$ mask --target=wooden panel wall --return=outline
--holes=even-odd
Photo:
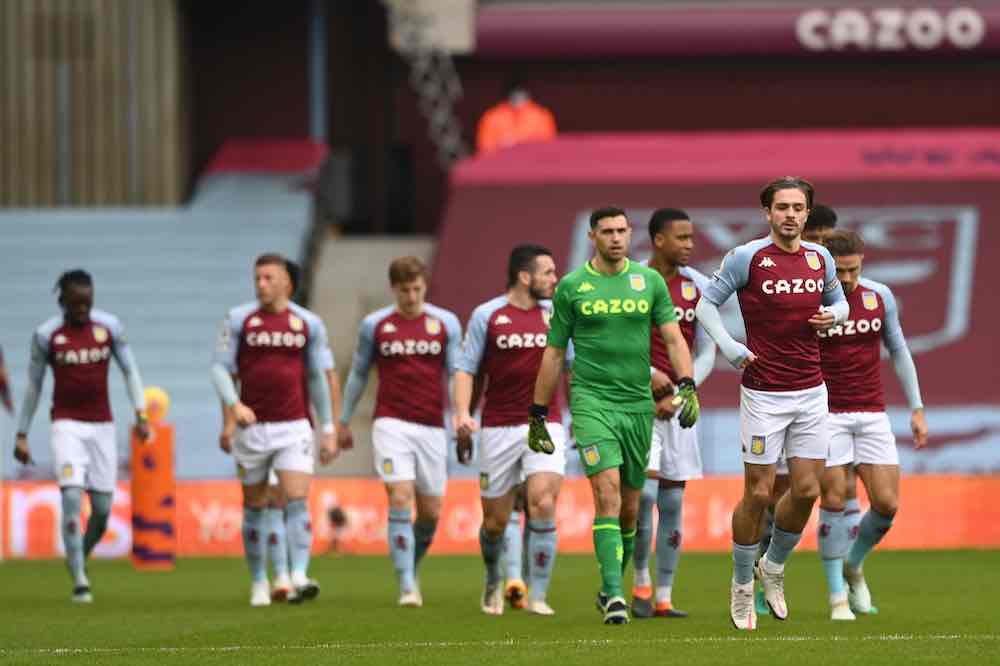
[[[181,203],[185,196],[189,172],[190,136],[187,108],[181,20],[176,0],[0,0],[0,206],[168,205]]]

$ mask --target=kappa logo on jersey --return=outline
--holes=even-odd
[[[249,319],[248,326],[251,327],[260,327],[263,323],[259,317],[255,316]]]
[[[644,291],[646,287],[646,284],[644,276],[640,274],[633,274],[628,277],[630,278],[629,283],[631,288],[636,291]]]
[[[753,435],[751,442],[751,448],[750,450],[753,455],[762,455],[765,451],[765,437],[760,435]]]
[[[105,343],[108,339],[108,331],[104,327],[98,326],[93,326],[93,334],[94,340],[98,343]]]
[[[441,323],[439,320],[429,317],[425,321],[425,328],[426,332],[430,335],[438,335],[441,331]]]
[[[289,321],[289,325],[292,330],[297,332],[302,330],[304,325],[303,321],[298,317],[290,314]]]
[[[512,324],[512,320],[504,314],[499,314],[495,320],[495,325],[507,325]]]
[[[870,310],[877,310],[878,304],[877,296],[875,292],[868,291],[864,291],[862,294],[862,302],[865,309]]]
[[[825,284],[823,279],[806,279],[797,278],[790,280],[781,279],[779,280],[766,280],[762,282],[761,287],[763,292],[769,295],[792,294],[814,293],[823,291]]]
[[[697,291],[695,283],[690,281],[683,281],[681,285],[681,294],[684,299],[690,301],[694,300],[697,296]]]
[[[382,332],[388,334],[397,332],[397,327],[393,324],[391,322],[387,322],[382,328]]]
[[[804,256],[809,267],[814,270],[820,270],[822,266],[818,253],[814,251],[806,251]]]
[[[59,334],[55,336],[54,340],[54,344],[59,345],[66,344],[68,340],[67,340],[66,336],[62,335],[63,334]]]
[[[650,304],[647,300],[621,299],[596,299],[592,301],[583,301],[580,305],[580,310],[583,315],[588,316],[603,314],[631,314],[637,312],[644,314],[648,313],[650,309]]]
[[[98,348],[84,348],[77,350],[64,350],[56,351],[54,358],[56,363],[60,365],[80,365],[98,363],[108,360],[110,356],[110,346],[105,346]]]
[[[776,263],[769,257],[765,257],[759,262],[758,267],[765,268],[772,268],[776,266]]]
[[[846,336],[864,334],[871,332],[879,332],[883,325],[883,321],[879,318],[869,319],[847,320],[842,324],[832,327],[826,331],[817,331],[819,337],[826,338],[831,338],[837,336]]]
[[[601,457],[597,446],[589,446],[583,449],[583,455],[584,461],[587,465],[592,467],[600,463]]]
[[[593,291],[597,288],[590,283],[585,281],[579,285],[577,289],[577,293],[585,293]]]
[[[547,335],[544,333],[526,333],[522,334],[514,333],[512,334],[506,334],[497,336],[496,341],[497,347],[501,349],[534,348],[544,348],[547,343]]]

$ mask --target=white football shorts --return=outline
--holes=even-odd
[[[564,476],[566,463],[566,434],[562,424],[550,422],[546,426],[556,450],[551,454],[532,452],[527,443],[529,425],[486,427],[482,429],[479,441],[480,493],[483,498],[496,498],[504,495],[517,485],[534,474],[547,472]]]
[[[826,465],[851,463],[858,464],[900,465],[895,439],[888,416],[886,412],[839,412],[829,414],[830,457]]]
[[[55,473],[60,487],[78,487],[101,492],[113,492],[116,486],[117,460],[116,431],[113,422],[89,422],[70,419],[58,419],[52,422],[50,440],[53,456]]]
[[[414,481],[418,493],[427,496],[444,496],[447,480],[447,441],[444,428],[429,426],[389,417],[381,417],[374,420],[372,433],[374,454],[374,465],[384,483]]]
[[[826,460],[828,446],[827,431],[828,406],[826,385],[822,384],[814,388],[783,392],[754,390],[741,386],[740,393],[740,430],[743,462],[752,464],[775,465],[782,453],[788,458],[796,457],[821,460]]]
[[[315,437],[308,419],[299,419],[293,421],[256,423],[244,428],[238,428],[233,447],[233,455],[237,465],[237,473],[243,485],[255,485],[267,479],[271,470],[293,471],[313,474],[315,464]]]
[[[668,420],[654,419],[649,464],[646,471],[657,472],[658,478],[673,481],[684,481],[702,478],[703,474],[696,424],[691,428],[681,428],[676,417]]]

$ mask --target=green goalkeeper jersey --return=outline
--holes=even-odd
[[[572,338],[574,354],[571,388],[571,408],[573,412],[612,409],[628,412],[652,412],[654,408],[650,387],[650,327],[677,320],[666,283],[659,272],[627,259],[624,269],[616,275],[605,275],[594,269],[590,262],[561,279],[555,291],[548,343],[551,347],[566,348]]]

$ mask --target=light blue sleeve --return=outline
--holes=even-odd
[[[448,337],[446,351],[445,363],[448,374],[453,375],[455,371],[460,367],[458,366],[462,352],[462,333],[460,321],[457,316],[450,312],[446,311],[442,313],[442,317]]]
[[[717,347],[713,339],[699,322],[696,322],[695,331],[695,339],[694,344],[695,348],[692,362],[693,366],[693,378],[697,387],[701,385],[709,375],[714,367],[716,352]]]
[[[353,355],[351,370],[344,389],[343,402],[343,409],[340,418],[341,423],[348,424],[367,383],[374,352],[374,344],[375,328],[377,321],[377,315],[371,315],[363,320],[360,327],[358,343]]]
[[[877,283],[871,285],[882,297],[885,308],[885,317],[882,330],[882,339],[892,358],[895,372],[901,384],[909,406],[911,410],[923,408],[923,405],[916,368],[901,327],[898,312],[898,305],[890,289],[887,286]]]
[[[145,409],[145,400],[142,380],[139,369],[125,335],[124,328],[117,318],[110,318],[105,322],[101,322],[106,325],[111,334],[112,354],[124,377],[126,382],[131,403],[136,411]]]
[[[713,277],[702,289],[702,297],[715,306],[721,305],[734,293],[746,285],[748,281],[750,262],[754,254],[761,246],[758,242],[743,245],[731,250],[724,258],[718,270],[714,273]]]
[[[321,318],[310,313],[309,321],[309,337],[307,349],[307,362],[310,368],[314,368],[323,371],[333,368],[333,356],[329,347],[327,331],[324,323]]]
[[[221,401],[227,406],[231,407],[239,401],[238,393],[231,374],[222,364],[216,362],[212,364],[210,372],[213,385]]]
[[[245,316],[235,309],[228,313],[221,325],[218,333],[213,361],[221,365],[231,374],[237,374],[236,360],[239,346],[240,333]]]
[[[821,253],[825,262],[824,291],[822,297],[822,302],[825,309],[833,313],[835,317],[835,324],[842,324],[849,316],[850,308],[837,274],[835,261],[827,248],[823,246],[810,244],[811,247],[816,247],[817,251]]]
[[[309,338],[306,351],[308,374],[308,382],[310,401],[315,409],[321,427],[328,427],[332,425],[333,419],[329,384],[325,370],[332,368],[332,353],[329,348],[326,328],[324,323],[320,317],[309,311],[303,311],[309,324]]]
[[[21,434],[27,434],[37,408],[41,390],[43,386],[48,357],[47,344],[37,332],[32,335],[30,360],[28,371],[28,383],[19,414],[17,432]]]
[[[493,312],[488,303],[479,306],[473,311],[466,329],[465,336],[457,364],[456,369],[473,376],[477,375],[485,350],[489,319]]]

